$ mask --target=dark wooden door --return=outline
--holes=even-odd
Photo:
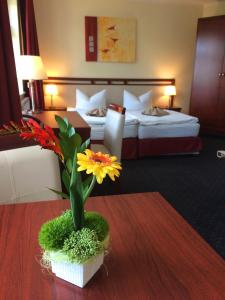
[[[225,42],[225,16],[216,17],[199,19],[198,25],[196,47],[196,53],[191,98],[191,105],[190,110],[191,114],[197,116],[200,120],[201,128],[208,130],[219,129],[221,125],[221,119],[218,115],[222,114],[220,100],[221,83],[224,79],[221,74],[223,73],[224,52]],[[224,103],[224,114],[225,112],[225,101]],[[225,128],[225,121],[224,123],[224,130]]]
[[[225,132],[225,50],[224,51],[224,58],[223,63],[222,72],[220,76],[219,96],[218,111],[219,111],[218,120],[218,125],[220,129],[224,132]],[[224,31],[224,41],[225,39],[225,29]],[[224,47],[225,48],[225,44]]]

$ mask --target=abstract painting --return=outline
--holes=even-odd
[[[86,61],[114,62],[126,62],[128,63],[135,62],[136,50],[135,52],[136,44],[136,20],[129,18],[122,18],[100,17],[85,17],[85,27],[86,55]]]

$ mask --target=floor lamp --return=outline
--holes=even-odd
[[[39,113],[39,111],[35,109],[34,89],[34,81],[37,80],[41,80],[46,79],[48,78],[41,58],[40,56],[26,55],[25,55],[20,56],[18,71],[19,73],[19,77],[24,80],[28,80],[28,85],[30,93],[31,101],[31,106],[32,113]]]

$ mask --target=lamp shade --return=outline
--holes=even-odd
[[[165,95],[169,96],[173,96],[176,95],[176,87],[174,85],[170,85],[165,87],[165,93],[164,91]]]
[[[39,80],[46,79],[48,78],[43,64],[42,60],[40,56],[25,55],[21,55],[19,60],[18,63],[18,73],[20,78],[26,80]]]
[[[51,95],[54,96],[58,94],[58,89],[56,85],[52,84],[48,84],[48,86],[47,84],[45,90],[47,95]]]

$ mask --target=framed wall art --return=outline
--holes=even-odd
[[[111,62],[123,62],[130,63],[135,62],[136,54],[136,20],[132,18],[122,18],[100,17],[85,17],[85,31],[86,53],[86,61]]]

